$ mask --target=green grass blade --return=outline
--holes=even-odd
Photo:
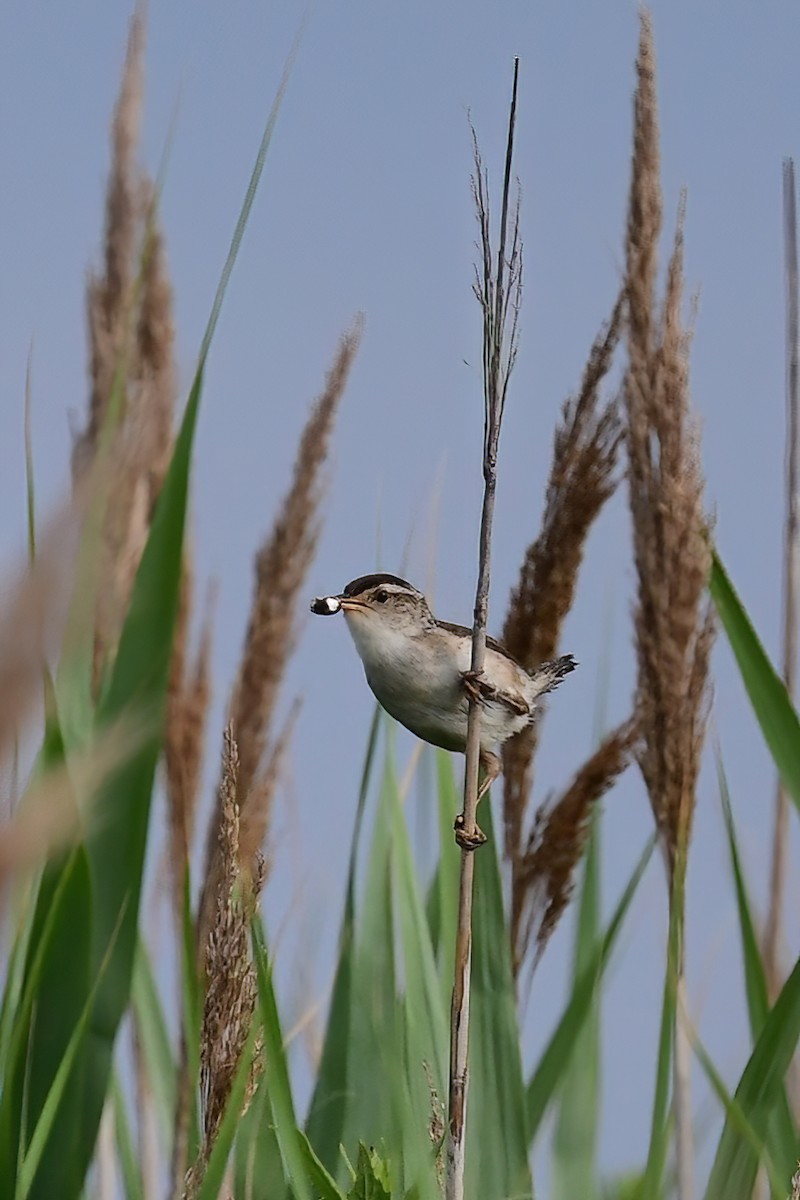
[[[349,1041],[347,1082],[341,1098],[345,1112],[340,1143],[355,1156],[359,1138],[379,1142],[397,1109],[397,1092],[403,1072],[397,1070],[397,1064],[404,1062],[397,991],[394,904],[390,863],[391,815],[389,789],[396,785],[391,758],[387,757],[378,794],[369,850],[366,856],[367,876],[358,914],[352,976],[352,1003],[346,1035]],[[338,1149],[333,1162],[323,1161],[328,1170],[342,1183],[345,1175],[345,1164]],[[391,727],[384,718],[382,724],[391,736]],[[320,1148],[310,1139],[318,1154]]]
[[[397,1181],[403,1189],[416,1185],[426,1194],[435,1189],[434,1160],[429,1132],[431,1112],[430,1081],[439,1096],[444,1095],[447,1081],[448,1025],[422,893],[412,853],[404,811],[397,786],[388,788],[390,829],[390,861],[402,951],[402,975],[404,986],[399,1002],[401,1037],[404,1053],[405,1079],[395,1079],[393,1086],[397,1126],[402,1131],[402,1144],[384,1135],[390,1156],[397,1164],[403,1178]],[[386,1060],[386,1074],[392,1070],[391,1060]]]
[[[590,1009],[562,1083],[553,1147],[553,1175],[552,1194],[555,1200],[572,1200],[577,1196],[590,1200],[596,1193],[597,1170],[596,1152],[600,1106],[600,988],[596,987]],[[595,960],[600,937],[600,822],[594,819],[588,843],[577,913],[573,976],[576,982]]]
[[[300,1146],[305,1159],[306,1173],[315,1194],[315,1200],[345,1200],[345,1195],[338,1186],[333,1178],[323,1165],[315,1153],[307,1137],[301,1132],[299,1136]]]
[[[677,985],[682,931],[685,870],[679,857],[672,883],[672,901],[669,906],[669,919],[665,976],[650,1141],[643,1179],[643,1197],[661,1196],[671,1128],[670,1098],[677,1005]]]
[[[295,1200],[311,1200],[311,1192],[305,1168],[306,1158],[302,1135],[297,1125],[281,1025],[272,980],[272,970],[268,960],[262,924],[255,919],[252,923],[252,945],[258,980],[260,1010],[263,1032],[266,1064],[264,1080],[268,1091],[275,1129],[286,1177]]]
[[[490,803],[484,799],[480,822],[489,841],[477,852],[474,888],[469,1087],[466,1158],[466,1194],[488,1200],[503,1200],[511,1195],[519,1200],[533,1196],[526,1125],[526,1101],[508,926],[503,902],[502,885]]]
[[[262,1080],[245,1115],[241,1118],[235,1142],[234,1183],[233,1193],[237,1200],[260,1200],[263,1196],[272,1200],[285,1200],[287,1193],[284,1169],[276,1136],[266,1087]]]
[[[25,977],[19,1006],[14,1016],[0,1102],[0,1195],[15,1196],[18,1166],[25,1154],[25,1139],[22,1124],[23,1106],[30,1121],[37,1122],[64,1052],[81,1013],[90,986],[91,886],[87,858],[81,846],[72,851],[64,864],[47,866],[41,881],[32,931],[29,941]],[[53,1149],[62,1155],[62,1185],[76,1185],[63,1139],[53,1137]],[[69,1102],[76,1106],[80,1104],[81,1078],[76,1070],[69,1082]]]
[[[150,1087],[152,1088],[160,1129],[163,1135],[168,1135],[173,1125],[176,1107],[176,1069],[171,1042],[147,947],[139,936],[135,956],[131,992],[131,999]],[[169,1153],[170,1146],[167,1141],[163,1147]]]
[[[766,1142],[748,1120],[737,1101],[730,1095],[710,1056],[696,1037],[692,1037],[694,1051],[713,1090],[726,1112],[727,1119],[751,1148],[757,1160],[767,1172],[773,1196],[784,1198],[786,1194],[786,1188],[772,1161]],[[752,1189],[748,1196],[753,1194]]]
[[[397,789],[392,787],[389,792],[391,807],[391,859],[393,876],[397,884],[397,906],[404,951],[406,1002],[408,1017],[419,1036],[412,1050],[417,1062],[421,1056],[430,1066],[438,1089],[441,1095],[448,1077],[448,1022],[447,1011],[443,1004],[431,937],[417,876],[404,813]],[[420,1062],[420,1077],[423,1095],[427,1096],[427,1087]]]
[[[381,723],[381,712],[377,705],[371,723],[359,794],[350,854],[344,911],[339,935],[337,963],[322,1053],[306,1126],[309,1140],[329,1170],[335,1170],[345,1125],[351,1042],[350,1033],[355,932],[355,888],[359,845]]]
[[[751,1032],[754,1042],[760,1032],[767,1017],[769,1008],[766,979],[739,852],[726,777],[719,752],[717,752],[717,769],[720,794],[737,902],[746,993]]]
[[[738,847],[728,788],[721,759],[718,752],[717,757],[719,785],[736,893],[749,1019],[753,1044],[757,1039],[767,1018],[769,1010],[767,984]],[[781,1086],[782,1095],[778,1100],[767,1127],[766,1143],[774,1161],[789,1161],[797,1152],[797,1135],[785,1087]]]
[[[143,1182],[137,1158],[137,1151],[135,1146],[124,1098],[117,1073],[113,1072],[111,1084],[111,1095],[118,1160],[126,1200],[144,1200]]]
[[[755,714],[778,771],[796,806],[800,807],[800,722],[783,683],[771,664],[718,555],[714,553],[710,591],[730,643]]]
[[[80,1016],[74,1027],[41,1109],[19,1169],[15,1194],[16,1200],[27,1200],[37,1171],[65,1096],[79,1052],[88,1028],[94,1002],[108,968],[114,946],[124,915],[123,910],[103,961],[100,965]]]
[[[764,1140],[785,1095],[783,1082],[800,1036],[800,961],[799,959],[765,1022],[734,1095],[738,1108],[760,1139]],[[706,1193],[706,1200],[734,1200],[738,1197],[750,1196],[758,1167],[758,1158],[749,1139],[743,1136],[736,1123],[729,1116],[723,1129]],[[789,1156],[784,1148],[776,1142],[770,1147],[775,1157],[775,1166],[787,1184],[796,1165],[799,1147],[796,1143]]]
[[[124,903],[127,909],[106,978],[96,998],[87,1065],[89,1084],[84,1103],[78,1144],[83,1148],[85,1170],[88,1164],[104,1103],[117,1028],[128,1003],[137,937],[138,913],[155,770],[161,748],[160,727],[165,701],[174,624],[177,611],[191,452],[203,376],[197,375],[140,565],[107,692],[102,701],[98,718],[100,728],[111,725],[133,706],[154,717],[159,728],[101,790],[96,807],[97,822],[87,841],[93,884],[93,959],[96,965],[107,951],[111,931]]]
[[[25,967],[35,912],[35,889],[25,884],[25,894],[19,904],[16,932],[13,937],[11,948],[7,961],[2,998],[0,1002],[0,1063],[5,1071],[11,1057],[11,1043],[15,1030],[16,1017],[20,1007],[25,974]]]
[[[454,777],[452,759],[446,751],[436,750],[437,781],[437,805],[439,836],[439,858],[429,893],[427,908],[430,931],[438,965],[443,1001],[447,1012],[450,1003],[458,908],[460,853],[454,841],[453,824],[461,803]]]
[[[622,894],[592,961],[575,983],[568,1003],[556,1028],[532,1075],[526,1090],[527,1132],[528,1145],[533,1144],[546,1111],[568,1066],[576,1041],[591,1011],[593,995],[607,967],[624,921],[642,877],[652,855],[656,843],[654,836],[647,844]]]

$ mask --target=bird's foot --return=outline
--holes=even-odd
[[[456,843],[462,850],[473,851],[486,843],[487,837],[476,823],[472,830],[468,831],[465,826],[464,814],[460,813],[456,818],[454,823],[455,839]]]
[[[480,673],[469,670],[461,673],[463,686],[468,698],[478,703],[492,699],[496,696],[496,690],[488,680]]]

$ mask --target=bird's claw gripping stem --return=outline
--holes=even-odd
[[[473,851],[486,843],[487,837],[476,823],[472,831],[468,831],[465,826],[464,814],[460,813],[456,818],[454,823],[455,839],[456,843],[462,850]]]

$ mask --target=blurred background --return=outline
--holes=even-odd
[[[366,331],[338,419],[319,551],[308,596],[338,589],[355,576],[382,567],[428,589],[440,617],[470,623],[476,573],[482,407],[480,311],[471,291],[476,226],[470,195],[470,114],[495,184],[500,183],[512,57],[522,58],[516,154],[526,263],[520,356],[510,391],[500,456],[490,628],[497,633],[525,548],[538,530],[553,430],[563,399],[577,387],[590,343],[614,304],[621,273],[637,28],[635,4],[475,4],[261,3],[151,0],[142,158],[164,178],[161,212],[175,297],[179,365],[185,392],[267,111],[299,26],[303,33],[254,211],[209,362],[195,462],[192,531],[199,582],[218,580],[211,747],[216,747],[250,602],[253,553],[287,487],[298,437],[342,332],[363,311]],[[797,153],[800,106],[796,70],[800,18],[795,5],[654,0],[667,234],[684,187],[688,188],[686,280],[699,299],[690,378],[719,550],[773,659],[778,661],[784,452],[784,299],[781,236],[781,159]],[[0,193],[0,562],[19,559],[25,546],[23,403],[27,355],[33,340],[33,437],[39,506],[46,509],[69,488],[70,414],[83,414],[86,400],[86,268],[99,260],[111,109],[117,92],[130,12],[128,3],[79,0],[68,6],[7,0],[0,15],[0,129],[5,181]],[[289,753],[269,843],[272,872],[263,901],[277,938],[279,988],[287,1017],[327,1001],[357,787],[373,702],[343,623],[308,618],[283,689],[283,712],[300,696],[296,746],[313,733],[314,757]],[[624,486],[595,526],[562,648],[582,664],[551,703],[538,762],[536,803],[568,779],[593,743],[599,715],[609,727],[629,712],[634,676],[630,621],[633,574]],[[616,1170],[641,1160],[648,1139],[666,920],[664,872],[654,859],[606,994],[602,1166]],[[691,1013],[728,1083],[739,1078],[748,1046],[735,924],[713,762],[701,778],[688,884],[688,976]],[[747,867],[759,911],[765,909],[774,788],[773,771],[725,644],[716,649],[712,738],[719,737]],[[603,892],[611,905],[653,825],[640,776],[631,769],[605,801]],[[561,1008],[572,922],[565,920],[535,976],[525,1019],[525,1062],[533,1062]],[[700,1143],[710,1155],[719,1119],[696,1075]],[[433,828],[423,788],[410,798],[421,846]],[[786,909],[796,958],[800,888],[792,877]],[[313,1028],[295,1050],[301,1101]],[[219,765],[211,753],[204,799],[210,804]],[[414,743],[400,736],[402,760]]]

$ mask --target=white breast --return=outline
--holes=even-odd
[[[382,706],[403,725],[424,740],[450,750],[463,751],[466,744],[468,705],[461,677],[469,668],[471,648],[468,639],[454,638],[437,629],[414,635],[377,625],[372,616],[352,611],[345,613],[348,626],[363,664],[370,687]],[[488,749],[528,724],[526,717],[512,719],[506,706],[490,703],[483,705],[481,742]]]

